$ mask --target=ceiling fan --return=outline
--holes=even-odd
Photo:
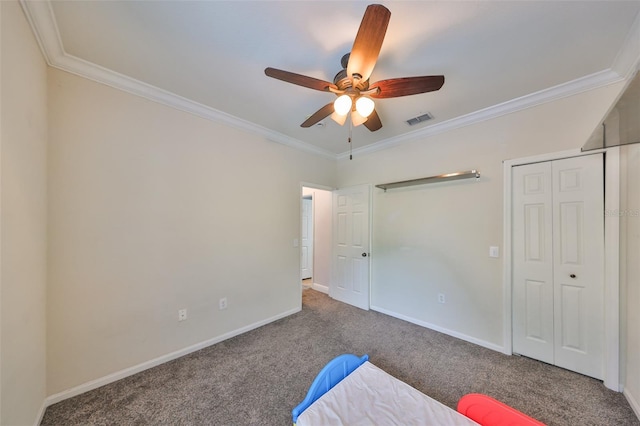
[[[391,14],[387,8],[378,4],[372,4],[367,7],[350,53],[343,56],[341,60],[342,70],[335,75],[333,83],[303,75],[269,67],[265,69],[265,74],[270,77],[301,86],[321,91],[334,93],[338,98],[333,102],[322,107],[301,124],[301,127],[310,127],[329,116],[341,125],[345,123],[348,114],[351,113],[352,123],[356,126],[363,124],[371,131],[378,130],[383,126],[376,111],[374,101],[370,98],[379,99],[405,96],[440,90],[444,82],[444,75],[395,78],[383,80],[370,84],[369,79],[374,68],[383,42]]]

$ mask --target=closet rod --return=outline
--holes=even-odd
[[[375,185],[377,187],[385,190],[395,188],[417,185],[440,182],[452,180],[455,180],[471,178],[479,178],[481,174],[476,170],[471,170],[469,171],[465,171],[445,174],[434,176],[390,183]]]

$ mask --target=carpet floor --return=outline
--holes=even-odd
[[[330,360],[341,353],[368,354],[372,363],[435,399],[453,408],[461,396],[468,393],[485,393],[550,425],[640,425],[639,421],[622,394],[606,389],[600,381],[524,357],[506,355],[376,312],[363,310],[338,302],[315,290],[303,290],[303,310],[296,314],[180,358],[48,407],[42,421],[44,425],[291,425],[291,408],[302,400],[315,375]]]

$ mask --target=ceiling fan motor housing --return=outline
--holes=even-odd
[[[333,80],[334,84],[338,87],[339,90],[345,90],[349,88],[353,87],[352,81],[347,74],[346,68],[344,68],[336,74]],[[369,80],[362,80],[359,74],[355,74],[354,76],[357,83],[354,88],[360,90],[367,90],[369,86]]]

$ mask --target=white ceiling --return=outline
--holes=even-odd
[[[336,96],[265,77],[264,68],[273,67],[329,81],[340,69],[340,58],[350,50],[368,1],[32,1],[23,0],[23,5],[50,64],[191,112],[266,135],[270,139],[338,159],[347,151],[348,124],[341,127],[328,118],[321,125],[306,129],[299,125],[316,110],[333,100]],[[384,128],[374,133],[361,126],[353,129],[354,152],[366,152],[518,109],[625,78],[638,63],[640,1],[384,1],[392,17],[371,82],[397,77],[444,74],[446,81],[441,91],[375,102]],[[429,111],[435,119],[411,127],[404,121]]]

